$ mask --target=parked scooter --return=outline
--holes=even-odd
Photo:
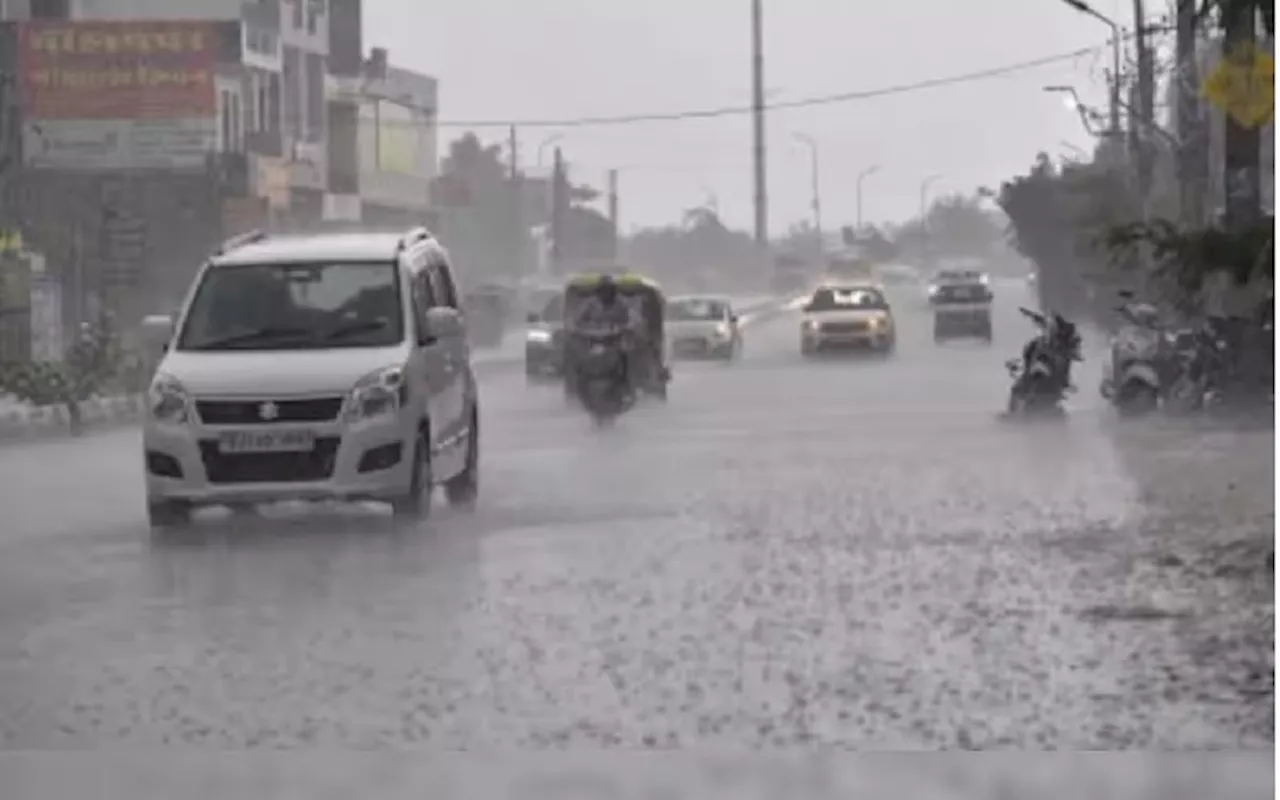
[[[1113,339],[1110,353],[1111,365],[1100,386],[1100,393],[1113,404],[1123,416],[1137,416],[1156,410],[1159,406],[1163,386],[1162,375],[1166,356],[1164,333],[1159,321],[1159,313],[1153,306],[1128,302],[1116,308],[1128,324],[1121,329]],[[1132,297],[1122,292],[1122,297]]]
[[[1024,346],[1022,358],[1009,360],[1005,366],[1013,380],[1006,413],[1008,417],[1060,416],[1064,413],[1061,404],[1065,394],[1074,390],[1070,383],[1070,367],[1072,362],[1081,360],[1079,335],[1074,324],[1057,314],[1046,315],[1024,308],[1019,310],[1040,328],[1040,333]]]

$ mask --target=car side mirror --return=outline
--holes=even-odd
[[[536,312],[531,312],[527,314],[526,321],[530,324],[535,324],[539,322],[541,317]]]
[[[461,337],[464,333],[464,326],[462,314],[456,309],[445,307],[432,307],[423,316],[420,334],[420,344],[430,344],[443,340]]]
[[[735,313],[729,316],[729,321],[733,324],[738,324],[740,320],[739,315]]]
[[[141,333],[144,343],[150,348],[166,351],[174,331],[174,317],[167,314],[145,316],[141,324]]]

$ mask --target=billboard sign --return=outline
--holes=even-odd
[[[24,110],[24,155],[30,166],[81,169],[181,168],[203,166],[206,154],[216,147],[217,102],[214,75],[217,58],[216,27],[203,21],[130,21],[78,22],[36,21],[21,24],[19,54]]]

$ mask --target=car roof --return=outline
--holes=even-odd
[[[216,266],[230,266],[256,264],[358,261],[394,261],[405,236],[401,233],[379,232],[335,232],[318,234],[294,234],[263,237],[234,247],[211,258],[211,263]]]
[[[815,294],[820,291],[828,290],[845,293],[856,291],[873,291],[883,294],[883,288],[877,284],[865,282],[853,283],[839,283],[830,282],[821,284],[814,289]]]
[[[712,294],[685,294],[675,296],[670,298],[669,303],[688,302],[713,302],[727,305],[731,305],[731,301],[727,296]]]

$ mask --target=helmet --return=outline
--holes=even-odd
[[[604,303],[612,303],[617,298],[618,292],[616,284],[612,276],[606,274],[600,277],[597,288],[597,295]]]

